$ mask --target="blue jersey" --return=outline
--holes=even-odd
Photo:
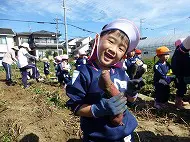
[[[84,104],[88,104],[90,105],[98,103],[101,99],[101,98],[105,97],[104,91],[99,88],[98,83],[98,79],[100,75],[102,70],[95,64],[85,64],[87,65],[82,65],[78,68],[79,69],[74,71],[72,81],[67,85],[66,92],[69,98],[70,98],[67,103],[67,107],[68,105],[74,113],[77,112],[80,107]],[[127,110],[124,113],[123,123],[125,124],[124,126],[120,126],[114,127],[110,122],[107,116],[103,117],[96,118],[90,117],[81,117],[80,122],[81,120],[81,128],[84,133],[84,137],[86,136],[91,138],[97,141],[108,142],[106,141],[112,142],[123,139],[125,137],[132,133],[137,126],[137,122],[135,117]],[[113,81],[115,85],[119,90],[120,92],[124,92],[127,88],[127,82],[129,79],[127,75],[126,76],[125,71],[119,68],[112,68],[110,71],[111,80]]]
[[[143,62],[141,58],[137,56],[132,56],[134,57],[128,58],[129,59],[125,60],[125,64],[127,68],[130,68],[133,64],[137,63],[138,65],[138,66],[142,66],[143,64]],[[139,63],[136,62],[138,61]]]
[[[81,65],[83,65],[87,63],[87,59],[85,58],[80,58],[80,57],[76,60],[75,67],[77,68]]]
[[[154,66],[154,84],[158,83],[160,80],[161,79],[165,80],[167,83],[169,78],[167,75],[168,72],[171,68],[170,64],[167,62],[162,63],[160,60],[158,61],[157,62]]]

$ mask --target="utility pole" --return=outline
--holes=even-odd
[[[141,18],[140,21],[140,37],[143,38],[142,25],[142,23],[144,23],[143,19],[144,21],[145,19],[146,18]]]
[[[68,45],[67,32],[67,28],[66,15],[66,11],[65,0],[63,0],[63,4],[64,14],[64,20],[65,34],[65,42],[67,53],[67,55],[69,55],[68,50]]]
[[[57,47],[57,52],[59,57],[59,50],[58,45],[59,41],[58,34],[58,20],[61,20],[57,18],[59,17],[56,16],[56,39],[57,45],[56,43]]]

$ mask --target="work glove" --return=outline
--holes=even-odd
[[[170,76],[167,76],[165,80],[167,83],[168,84],[169,84],[173,81],[175,81],[176,76],[174,75]]]
[[[186,84],[190,84],[190,76],[186,77],[184,77],[184,81]]]
[[[94,117],[100,117],[108,115],[112,115],[111,116],[119,114],[124,112],[127,108],[126,104],[127,102],[127,100],[121,92],[120,94],[112,97],[110,99],[102,98],[99,103],[91,105],[91,111]]]
[[[127,95],[131,97],[134,97],[140,90],[145,84],[145,82],[141,79],[131,79],[133,80],[129,80],[127,83],[127,90],[125,91],[125,95]]]

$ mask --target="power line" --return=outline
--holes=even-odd
[[[40,21],[26,20],[20,20],[6,19],[0,19],[1,20],[10,21],[23,22],[31,23],[44,24],[55,24],[55,25],[58,23],[54,22],[50,22]],[[68,26],[71,26],[76,28],[85,32],[93,33],[97,33],[80,27],[76,26],[72,24],[67,23]],[[60,22],[57,24],[66,24],[61,22],[62,23],[60,23]]]

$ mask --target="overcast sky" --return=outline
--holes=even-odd
[[[190,33],[190,0],[65,0],[66,8],[66,14],[68,33],[68,38],[80,37],[89,36],[93,37],[95,34],[85,31],[87,30],[90,31],[99,33],[102,27],[107,23],[115,19],[120,18],[126,18],[135,22],[135,23],[141,30],[143,36],[153,37],[157,37],[169,35],[173,34]],[[57,17],[60,23],[63,23],[64,19],[63,0],[0,0],[0,19],[5,19],[26,21],[49,22],[56,22],[55,19]],[[0,20],[0,28],[12,28],[16,32],[23,32],[45,30],[53,32],[56,32],[56,24],[41,24],[33,22],[19,22],[14,21]],[[63,24],[61,24],[58,27],[62,35],[64,40],[64,34],[65,32]],[[139,25],[141,20],[141,26]],[[75,26],[79,27],[79,28],[73,27]],[[80,28],[85,29],[85,30],[82,30]]]

